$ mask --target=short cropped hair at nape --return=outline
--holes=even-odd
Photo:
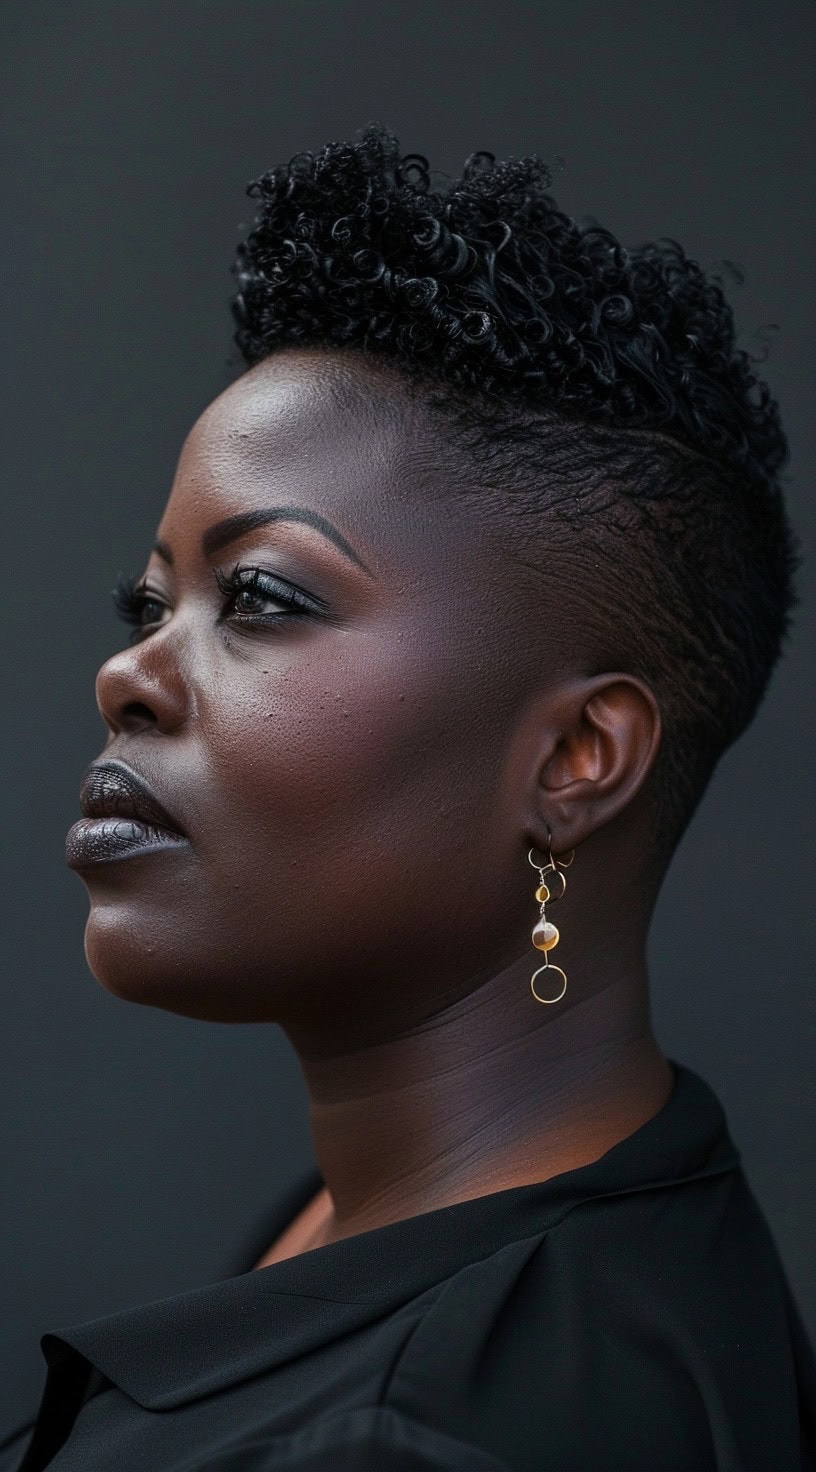
[[[460,457],[462,492],[517,531],[529,560],[536,538],[547,546],[549,568],[569,567],[573,607],[592,637],[596,669],[626,669],[648,682],[660,705],[664,735],[652,780],[655,846],[666,856],[677,844],[721,755],[753,719],[790,626],[798,545],[785,513],[780,483],[788,452],[777,405],[746,351],[736,347],[734,318],[717,273],[708,274],[669,237],[628,249],[594,220],[578,223],[556,207],[549,165],[538,155],[498,161],[488,152],[472,153],[459,176],[433,185],[425,156],[405,154],[388,128],[370,123],[353,142],[330,143],[263,174],[247,190],[258,203],[255,225],[237,250],[236,345],[248,366],[285,347],[316,345],[360,350],[390,362],[443,428],[447,459]]]

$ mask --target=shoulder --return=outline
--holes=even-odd
[[[771,1236],[741,1172],[582,1203],[537,1237],[511,1243],[455,1274],[429,1309],[393,1369],[387,1401],[408,1414],[466,1435],[523,1468],[532,1448],[546,1445],[562,1457],[552,1465],[653,1467],[655,1445],[661,1445],[661,1472],[714,1469],[727,1447],[736,1467],[799,1469],[800,1416],[784,1276]]]

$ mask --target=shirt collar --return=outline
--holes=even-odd
[[[260,1374],[385,1315],[465,1266],[497,1251],[507,1243],[545,1233],[579,1203],[595,1198],[647,1190],[732,1171],[741,1159],[729,1135],[722,1106],[709,1085],[692,1070],[669,1059],[676,1075],[672,1094],[657,1115],[594,1162],[538,1184],[513,1188],[413,1217],[197,1289],[44,1335],[41,1344],[51,1379],[76,1374],[76,1356],[93,1365],[143,1408],[163,1410],[185,1404]]]

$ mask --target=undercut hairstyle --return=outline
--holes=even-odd
[[[548,548],[542,574],[580,615],[592,672],[627,670],[650,685],[661,711],[664,737],[650,781],[655,846],[666,858],[677,844],[721,755],[753,719],[790,627],[799,544],[787,520],[780,483],[788,452],[776,403],[746,350],[735,347],[735,324],[717,272],[707,273],[668,237],[629,250],[592,218],[578,223],[556,207],[549,165],[538,154],[499,162],[487,151],[470,155],[459,177],[433,181],[424,155],[403,154],[392,132],[372,123],[351,142],[332,143],[264,173],[247,187],[258,206],[254,227],[237,249],[236,343],[244,364],[253,365],[281,348],[312,345],[355,350],[390,361],[442,431],[446,468],[459,464],[462,494],[475,498],[481,512],[512,525],[528,557],[536,544]]]

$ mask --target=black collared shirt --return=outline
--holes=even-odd
[[[260,1253],[322,1184],[314,1172],[282,1203],[232,1275],[192,1291],[43,1336],[47,1380],[37,1420],[0,1452],[0,1472],[244,1472],[684,1472],[797,1472],[816,1465],[816,1365],[767,1224],[747,1184],[720,1103],[706,1081],[673,1060],[676,1086],[659,1114],[595,1162],[536,1185],[509,1189],[403,1220],[250,1272]]]

